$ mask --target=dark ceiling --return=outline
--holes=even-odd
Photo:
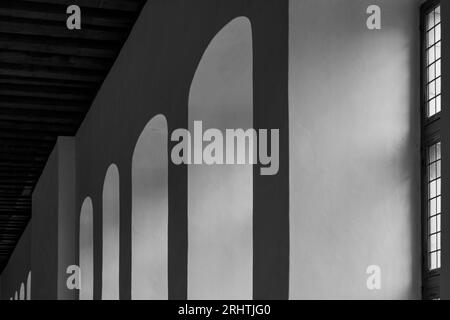
[[[31,216],[31,194],[58,136],[75,134],[96,93],[118,54],[146,0],[0,0],[0,272],[4,268],[8,260]],[[74,4],[81,7],[81,30],[68,30],[66,26],[66,7]]]

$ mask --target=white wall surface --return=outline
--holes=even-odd
[[[362,1],[358,0],[291,0],[290,6],[289,64],[290,142],[290,299],[312,298],[403,299],[420,297],[420,260],[419,127],[419,0]],[[382,10],[382,30],[371,31],[366,28],[366,8],[372,4],[378,4]],[[370,265],[377,265],[381,268],[382,290],[368,290],[366,268]]]

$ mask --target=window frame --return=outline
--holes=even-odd
[[[441,105],[441,111],[428,118],[427,95],[427,85],[428,81],[427,74],[427,68],[428,64],[427,57],[426,29],[427,25],[427,14],[436,7],[441,4],[441,0],[428,0],[420,7],[420,44],[421,48],[420,61],[421,68],[420,77],[420,99],[421,139],[420,143],[421,165],[421,236],[422,262],[422,298],[428,300],[440,298],[440,278],[441,268],[429,270],[429,260],[428,239],[429,235],[428,222],[428,148],[437,142],[441,142],[440,122],[442,111]]]

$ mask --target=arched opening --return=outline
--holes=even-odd
[[[168,299],[168,159],[167,142],[168,136],[167,121],[163,115],[157,115],[150,120],[143,130],[136,144],[132,160],[132,288],[132,299]]]
[[[188,166],[188,299],[252,299],[253,249],[252,233],[253,227],[253,169],[251,164],[241,164],[213,165],[202,164]],[[227,24],[214,38],[203,55],[191,85],[189,100],[189,130],[193,133],[193,121],[202,120],[203,130],[210,128],[220,129],[225,136],[225,129],[249,129],[253,127],[253,56],[251,23],[246,17],[239,17]],[[193,154],[196,148],[202,146],[194,145]]]
[[[80,216],[79,250],[80,278],[80,295],[79,293],[80,300],[93,300],[93,207],[91,198],[87,197],[84,201],[82,205]]]
[[[113,164],[109,166],[105,178],[103,188],[103,223],[102,227],[103,233],[103,248],[102,252],[103,256],[102,263],[102,299],[107,300],[114,300],[119,299],[119,258],[120,236],[120,203],[119,180],[119,172],[117,166]]]
[[[27,277],[26,286],[26,300],[31,300],[31,272],[30,270]]]
[[[19,300],[25,300],[25,286],[23,282],[22,282],[20,286],[19,295]]]

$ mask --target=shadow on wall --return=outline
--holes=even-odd
[[[140,135],[135,147],[132,160],[132,283],[131,287],[132,293],[132,299],[168,299],[168,150],[167,146],[168,136],[167,121],[163,115],[157,115],[150,120]]]
[[[252,299],[253,249],[252,239],[253,233],[253,168],[252,164],[238,165],[210,165],[203,164],[188,166],[188,299]],[[227,24],[212,40],[201,59],[192,82],[189,97],[189,131],[193,132],[193,122],[201,119],[204,129],[215,128],[223,131],[228,128],[242,128],[246,130],[253,127],[253,72],[252,31],[249,18],[239,17]],[[200,144],[195,144],[193,152],[204,152]]]
[[[114,235],[119,234],[119,299],[254,298],[288,298],[288,233],[287,64],[287,0],[253,1],[230,0],[224,7],[221,1],[198,0],[198,6],[185,6],[183,0],[167,2],[148,2],[78,132],[76,139],[77,156],[76,171],[84,173],[77,176],[77,207],[80,212],[80,261],[82,285],[80,298],[101,299],[105,294],[104,270],[107,245],[102,237],[106,215],[100,185],[106,186],[104,174],[112,162],[118,166],[120,201],[112,206],[120,211],[120,222],[114,228]],[[203,120],[206,127],[223,128],[280,128],[280,167],[277,175],[260,177],[260,165],[219,166],[215,167],[176,165],[168,159],[173,143],[168,135],[177,128],[189,128],[192,120]],[[174,23],[162,23],[162,17],[173,16]],[[267,50],[267,43],[273,44],[273,50]],[[80,207],[87,196],[90,201]],[[217,15],[211,16],[211,10],[217,11]]]
[[[188,267],[189,299],[252,299],[252,192],[253,168],[252,164],[242,165],[212,166],[204,164],[188,167],[189,258]],[[168,134],[167,121],[163,115],[157,115],[149,121],[139,137],[134,150],[132,163],[132,299],[168,299],[168,199]],[[204,128],[241,128],[248,129],[253,127],[252,31],[249,19],[241,17],[233,20],[222,29],[211,42],[204,54],[192,82],[189,103],[189,124],[198,119],[203,121]],[[113,163],[107,171],[103,188],[103,275],[102,299],[115,299],[119,298],[119,230],[120,226],[119,211],[119,169]],[[80,263],[82,274],[81,299],[93,298],[92,202],[88,196],[82,207],[80,218]],[[221,185],[220,189],[215,188],[219,180]]]

